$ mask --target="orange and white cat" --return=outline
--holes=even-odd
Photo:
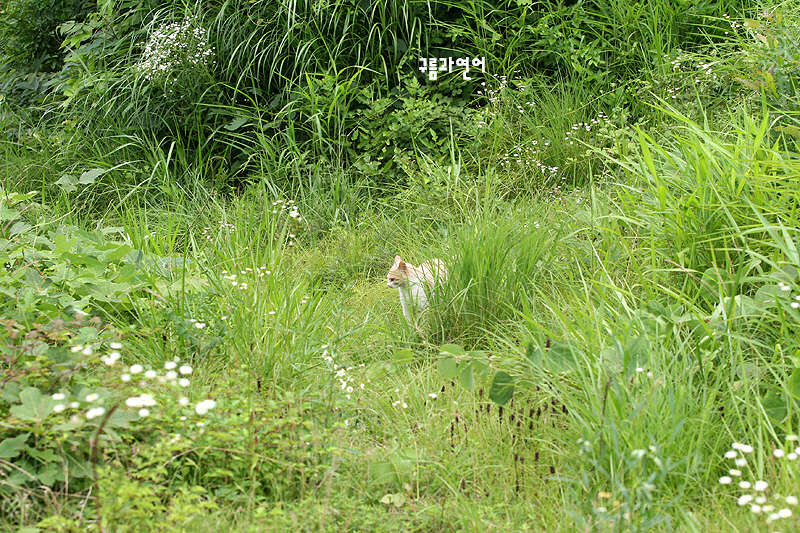
[[[403,261],[400,256],[396,256],[394,263],[387,275],[387,285],[393,289],[399,289],[400,298],[403,314],[408,321],[428,307],[428,294],[425,289],[432,291],[436,283],[444,281],[447,277],[447,270],[443,262],[437,259],[424,263],[417,267]]]

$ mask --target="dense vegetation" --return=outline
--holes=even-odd
[[[772,8],[735,0],[420,2],[214,0],[194,3],[165,0],[16,0],[0,5],[0,421],[0,530],[30,532],[127,531],[499,531],[794,531],[798,529],[800,359],[800,227],[799,4],[793,0]],[[385,277],[396,253],[413,264],[440,257],[450,270],[423,313],[407,324]],[[431,81],[419,58],[485,58],[485,68],[455,66]]]

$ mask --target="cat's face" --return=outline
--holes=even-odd
[[[394,264],[387,274],[387,286],[393,289],[396,289],[402,286],[405,282],[407,278],[407,268],[405,263],[401,260],[400,256],[396,256]]]

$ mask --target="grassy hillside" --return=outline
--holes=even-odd
[[[14,2],[0,10],[0,92],[0,260],[0,530],[29,532],[130,531],[510,532],[521,531],[785,532],[798,530],[800,305],[797,2],[766,8],[743,2],[410,2],[393,7],[360,2],[229,2]],[[408,322],[385,278],[396,254],[414,265],[439,257],[449,271],[430,294],[430,307]],[[441,72],[435,82],[418,70],[420,57],[486,57],[486,73]],[[42,30],[64,45],[30,42]]]

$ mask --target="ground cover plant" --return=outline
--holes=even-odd
[[[111,531],[526,531],[785,532],[797,530],[800,382],[800,293],[797,33],[800,5],[735,2],[410,2],[395,7],[356,2],[101,2],[53,2],[47,38],[34,50],[36,2],[13,2],[1,13],[0,164],[0,530],[34,532]],[[450,273],[431,291],[429,308],[409,322],[385,276],[396,254],[415,265],[438,257]],[[487,70],[441,72],[436,83],[418,69],[420,56],[487,57]]]

